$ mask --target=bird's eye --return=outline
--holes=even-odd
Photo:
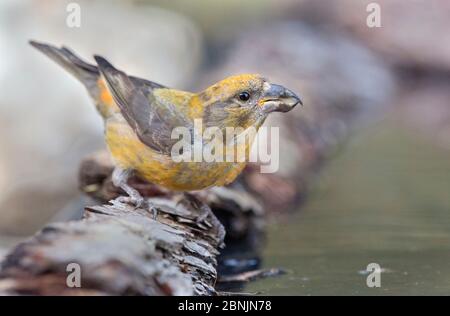
[[[250,98],[250,94],[247,92],[241,92],[239,95],[239,99],[242,101],[248,101]]]

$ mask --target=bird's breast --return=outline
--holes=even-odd
[[[221,186],[230,183],[238,176],[245,166],[246,162],[174,162],[170,156],[160,153],[154,150],[142,143],[131,128],[119,113],[106,120],[105,135],[106,142],[112,157],[116,165],[122,168],[135,170],[139,176],[152,183],[158,184],[172,190],[185,191],[190,191],[203,189],[212,186]]]

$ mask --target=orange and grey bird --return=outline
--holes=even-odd
[[[99,56],[94,56],[97,65],[88,64],[65,47],[59,48],[30,40],[30,44],[55,61],[82,82],[95,104],[98,111],[104,119],[106,143],[114,162],[113,183],[125,191],[129,196],[129,200],[139,206],[144,201],[139,192],[127,183],[129,176],[134,173],[146,180],[176,191],[192,191],[214,186],[223,186],[233,181],[245,167],[246,162],[233,162],[221,161],[215,162],[173,161],[171,154],[172,147],[178,140],[171,137],[173,129],[181,126],[193,131],[195,119],[202,119],[203,128],[215,126],[224,131],[228,127],[259,128],[270,112],[288,112],[302,101],[291,91],[280,85],[271,83],[261,76],[253,74],[245,74],[229,77],[213,85],[198,93],[194,93],[172,89],[151,81],[131,76],[115,68],[106,60]],[[252,143],[247,142],[245,151]]]

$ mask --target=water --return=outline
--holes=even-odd
[[[405,128],[399,128],[395,120],[386,120],[358,134],[324,169],[308,201],[300,211],[269,226],[268,241],[263,257],[264,267],[284,267],[289,271],[286,275],[256,281],[248,284],[243,291],[274,295],[386,295],[450,294],[450,152],[433,145],[429,140]],[[369,288],[366,284],[367,274],[363,272],[371,261],[380,264],[383,270],[380,288]]]

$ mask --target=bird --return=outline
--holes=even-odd
[[[160,185],[170,190],[184,192],[196,191],[215,186],[223,186],[233,182],[245,167],[247,161],[174,161],[173,156],[173,148],[179,139],[173,139],[172,133],[175,127],[183,127],[192,134],[196,120],[201,120],[203,128],[214,127],[223,132],[229,127],[241,127],[244,131],[253,128],[257,131],[271,112],[288,112],[299,104],[303,105],[300,97],[292,91],[280,85],[272,83],[259,74],[242,74],[231,76],[216,83],[197,93],[173,89],[152,81],[132,76],[116,68],[102,56],[94,55],[95,64],[90,64],[79,57],[70,49],[30,40],[30,44],[56,62],[81,82],[87,90],[104,122],[105,140],[114,164],[112,183],[128,195],[122,199],[139,207],[143,205],[144,199],[139,192],[127,183],[130,176],[135,175],[151,183]],[[254,140],[250,139],[243,147],[246,154]]]

